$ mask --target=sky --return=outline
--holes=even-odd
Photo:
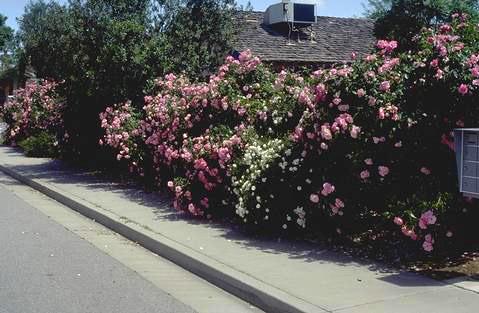
[[[361,17],[364,10],[362,4],[365,0],[319,0],[318,15],[326,16],[347,17]],[[25,5],[31,0],[0,0],[0,13],[8,17],[7,21],[7,25],[17,30],[16,18],[22,15]],[[269,5],[280,2],[280,0],[250,0],[254,10],[264,11]],[[246,4],[249,0],[237,0],[238,4]],[[68,0],[57,0],[57,2],[66,3]]]

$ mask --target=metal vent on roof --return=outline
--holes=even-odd
[[[268,7],[265,13],[264,18],[264,23],[267,25],[271,25],[283,23],[290,23],[300,25],[310,25],[316,23],[316,12],[317,0],[282,0],[280,3],[274,4]]]

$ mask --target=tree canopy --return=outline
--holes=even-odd
[[[434,27],[444,22],[450,21],[452,14],[457,12],[466,13],[473,18],[478,18],[479,1],[475,0],[368,0],[368,4],[366,7],[366,15],[375,21],[375,35],[379,38],[386,38],[398,40],[402,49],[409,49],[411,45],[411,39],[415,35],[424,27]]]
[[[11,60],[10,51],[12,47],[14,39],[14,32],[12,28],[6,25],[7,17],[0,14],[0,72],[2,72],[10,66]]]
[[[27,5],[24,15],[19,19],[19,38],[23,47],[23,64],[31,64],[36,71],[38,77],[62,81],[68,109],[66,123],[72,133],[75,149],[91,152],[91,147],[82,147],[91,143],[90,137],[99,137],[100,127],[84,128],[85,123],[95,125],[98,113],[108,105],[131,99],[134,105],[142,106],[144,90],[153,83],[156,78],[170,72],[179,73],[184,72],[195,78],[200,79],[212,72],[221,64],[230,49],[233,32],[233,23],[232,16],[237,7],[234,0],[69,0],[68,4],[62,5],[52,1],[36,0]]]
[[[166,71],[183,71],[187,73],[191,76],[205,76],[213,72],[218,65],[223,61],[226,54],[230,48],[232,39],[234,34],[233,15],[235,8],[235,0],[203,0],[199,1],[185,0],[180,0],[172,12],[167,12],[167,14],[172,14],[175,18],[167,18],[167,23],[165,27],[164,53],[168,58],[164,63]]]
[[[7,17],[0,14],[0,50],[4,50],[3,49],[7,44],[7,43],[13,39],[13,35],[14,33],[13,29],[6,25],[6,23]]]

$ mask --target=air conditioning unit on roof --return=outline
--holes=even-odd
[[[317,0],[282,0],[282,2],[269,6],[265,13],[264,18],[264,23],[268,25],[278,24],[283,23],[289,23],[309,25],[315,23],[316,23],[316,12]]]

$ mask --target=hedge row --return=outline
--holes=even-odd
[[[174,207],[199,217],[236,217],[245,223],[274,232],[347,235],[356,238],[379,239],[392,232],[397,232],[401,241],[430,252],[437,247],[446,247],[458,240],[463,241],[473,234],[474,223],[466,223],[478,204],[471,199],[465,199],[458,193],[452,134],[454,127],[476,127],[479,107],[474,101],[479,92],[479,37],[478,26],[468,21],[466,15],[454,15],[452,24],[442,25],[435,30],[426,29],[414,39],[416,48],[406,53],[396,53],[397,42],[380,40],[377,44],[377,51],[361,59],[352,56],[353,62],[311,72],[273,71],[247,50],[236,59],[228,57],[226,62],[207,83],[191,83],[187,77],[170,74],[156,81],[155,92],[144,97],[144,105],[140,110],[129,102],[110,107],[99,116],[105,133],[99,144],[107,147],[133,173],[170,190],[175,196]]]

